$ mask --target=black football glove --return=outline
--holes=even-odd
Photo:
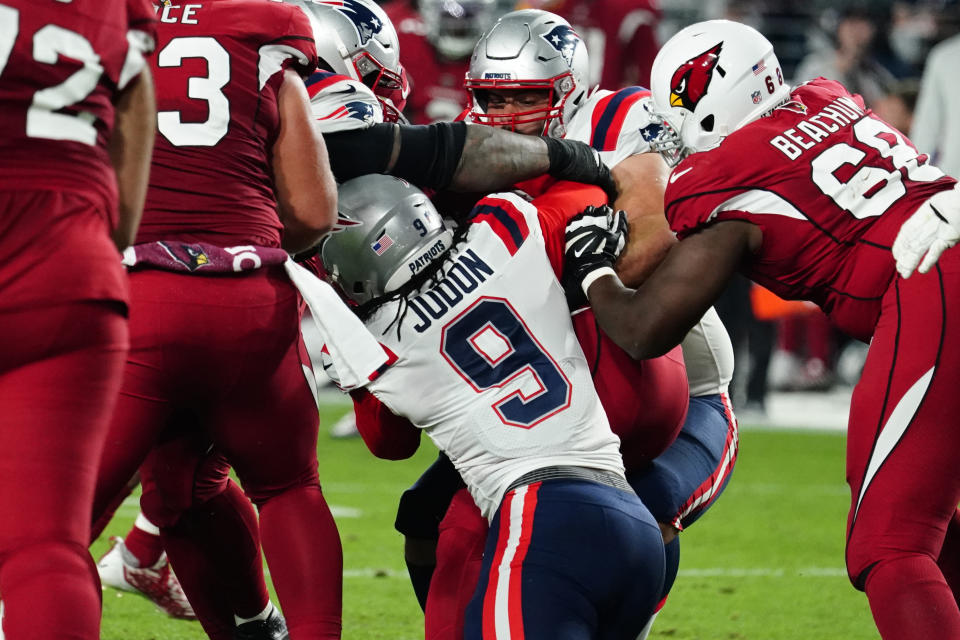
[[[604,190],[608,197],[608,201],[612,203],[616,200],[618,193],[609,168],[604,164],[598,152],[590,146],[582,142],[572,140],[543,137],[547,145],[550,164],[548,174],[558,179],[574,181],[598,186]]]
[[[563,276],[563,284],[569,305],[573,308],[586,304],[586,290],[591,282],[605,272],[613,270],[613,266],[626,244],[628,227],[624,211],[615,211],[608,206],[598,207],[588,206],[585,210],[573,217],[567,224],[565,235],[565,250]]]

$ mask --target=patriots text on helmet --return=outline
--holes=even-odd
[[[408,267],[413,276],[430,263],[437,257],[446,251],[449,247],[446,246],[442,238],[408,263]]]
[[[788,129],[770,140],[769,143],[791,160],[796,160],[807,150],[812,148],[818,143],[843,127],[847,126],[863,117],[865,113],[853,100],[847,97],[842,97],[835,100],[812,116],[800,122],[796,127]]]

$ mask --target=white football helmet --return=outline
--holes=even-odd
[[[723,20],[712,20],[691,25],[681,30],[665,43],[656,57],[651,70],[651,86],[654,115],[660,120],[660,130],[651,144],[654,150],[659,151],[670,166],[674,166],[689,154],[714,148],[730,133],[766,114],[789,97],[790,87],[784,80],[782,70],[771,43],[755,29],[740,23]]]
[[[586,80],[589,68],[588,52],[582,39],[563,17],[546,11],[530,9],[511,12],[501,17],[477,43],[466,76],[465,85],[472,98],[470,119],[477,123],[515,128],[519,124],[544,121],[544,134],[560,138],[576,110],[584,103],[588,89]],[[487,115],[486,90],[544,89],[553,91],[549,108],[498,115]]]
[[[426,37],[438,52],[448,60],[465,60],[471,53],[479,37],[492,25],[499,12],[499,0],[420,0],[418,7],[426,32]]]
[[[381,7],[371,0],[285,0],[304,9],[311,21],[321,69],[350,77],[367,85],[383,103],[385,120],[395,121],[395,115],[403,109],[409,90],[407,75],[399,60],[399,42],[394,26]]]

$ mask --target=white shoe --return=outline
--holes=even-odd
[[[171,617],[196,620],[196,616],[183,591],[179,582],[171,569],[165,552],[153,567],[143,568],[135,567],[125,561],[124,556],[125,544],[121,537],[112,537],[113,546],[99,561],[97,566],[102,584],[125,591],[141,593]]]
[[[360,435],[357,426],[355,412],[351,410],[333,424],[329,431],[332,438],[343,438],[356,437]]]

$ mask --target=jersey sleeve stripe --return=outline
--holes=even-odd
[[[622,128],[627,115],[634,104],[642,98],[650,95],[649,90],[639,87],[630,87],[605,98],[599,103],[594,113],[594,120],[592,129],[591,146],[598,151],[609,151],[615,149]]]
[[[501,202],[500,205],[482,204],[474,208],[473,221],[487,223],[504,243],[511,255],[515,255],[529,234],[529,229],[525,220],[520,212],[507,202]]]
[[[321,90],[345,79],[345,77],[337,74],[325,71],[317,71],[309,76],[305,81],[308,92],[311,98],[315,96]]]

